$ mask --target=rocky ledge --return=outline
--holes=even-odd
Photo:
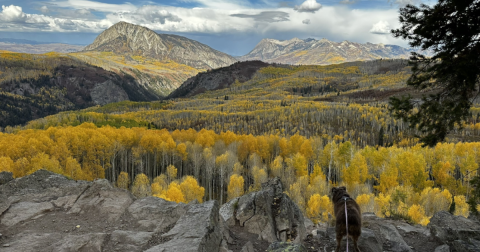
[[[296,251],[333,251],[336,245],[334,228],[323,225],[313,225],[301,212],[283,191],[281,183],[278,179],[273,179],[262,185],[262,190],[234,199],[220,207],[217,201],[209,201],[201,204],[194,202],[187,204],[170,202],[154,197],[136,199],[128,191],[115,188],[106,180],[97,180],[93,182],[77,181],[44,170],[40,170],[26,177],[14,179],[7,173],[0,173],[0,250],[5,252],[16,251],[179,251],[225,252]],[[359,242],[359,246],[362,252],[378,252],[387,251],[402,252],[419,251],[424,252],[469,251],[480,251],[480,224],[477,220],[454,216],[446,212],[438,212],[431,220],[427,227],[413,226],[403,221],[382,219],[370,213],[364,213],[364,224]],[[346,246],[345,239],[342,246],[343,250]]]

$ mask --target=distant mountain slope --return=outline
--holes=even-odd
[[[236,61],[236,59],[226,54],[213,49],[201,43],[181,36],[164,34],[158,34],[148,28],[124,22],[119,22],[106,30],[99,35],[92,44],[85,48],[86,51],[92,51],[113,52],[120,55],[141,56],[164,61],[173,61],[199,69],[205,69],[216,68],[230,65]]]
[[[222,89],[228,87],[237,81],[242,82],[249,81],[259,69],[270,66],[270,64],[260,61],[248,61],[246,62],[237,62],[230,66],[207,71],[200,73],[184,82],[181,86],[170,94],[167,98],[174,98],[189,97],[210,90]]]
[[[273,39],[264,39],[258,43],[256,47],[248,54],[237,59],[242,60],[261,60],[263,61],[287,64],[318,65],[326,65],[347,62],[380,59],[408,58],[412,51],[423,53],[418,50],[402,48],[401,46],[366,43],[366,44],[344,41],[339,43],[330,41],[326,39],[317,40],[313,39],[303,39],[294,38],[290,40],[281,41]]]
[[[12,126],[25,123],[31,120],[67,110],[80,109],[96,105],[102,105],[112,102],[117,102],[126,100],[141,101],[150,101],[159,99],[151,90],[147,90],[131,76],[124,74],[118,74],[96,67],[92,66],[68,56],[54,53],[40,55],[32,54],[26,54],[0,51],[0,127]]]
[[[58,43],[54,43],[42,44],[34,43],[36,44],[27,43],[7,42],[2,42],[0,39],[0,50],[12,51],[13,52],[26,53],[41,54],[51,52],[67,53],[80,51],[83,50],[84,46]],[[22,41],[24,40],[20,40],[20,42]]]
[[[145,88],[153,91],[155,95],[163,97],[167,96],[189,78],[204,70],[231,65],[236,59],[226,54],[213,49],[196,41],[179,36],[162,34],[158,34],[148,28],[124,22],[119,22],[101,33],[92,44],[87,46],[84,51],[70,54],[70,55],[90,64],[101,67],[107,70],[119,73],[127,73],[131,75]]]

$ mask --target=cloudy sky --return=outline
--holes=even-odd
[[[9,38],[26,39],[47,42],[60,42],[74,44],[90,44],[98,34],[117,22],[124,21],[144,26],[161,33],[178,34],[204,43],[218,50],[234,55],[245,55],[263,38],[271,38],[284,40],[296,37],[303,39],[310,38],[320,39],[324,38],[339,42],[345,40],[364,43],[366,42],[392,44],[407,46],[406,41],[393,38],[389,30],[400,26],[398,19],[399,8],[409,3],[416,4],[423,3],[432,4],[437,0],[265,0],[159,0],[143,1],[101,0],[96,1],[88,0],[0,0],[0,38]]]

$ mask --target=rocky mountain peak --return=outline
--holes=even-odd
[[[103,32],[95,39],[93,43],[85,48],[85,51],[90,51],[113,52],[120,55],[137,56],[142,56],[163,61],[172,61],[199,69],[211,69],[229,65],[236,62],[235,58],[226,54],[213,49],[208,46],[193,40],[181,36],[165,34],[159,34],[145,27],[121,21],[112,26]]]
[[[383,58],[409,58],[411,52],[415,52],[424,54],[430,56],[428,52],[391,45],[375,44],[368,42],[364,44],[352,42],[347,40],[340,42],[334,42],[324,38],[317,40],[311,38],[303,40],[296,38],[282,41],[274,40],[263,40],[248,54],[239,58],[241,60],[262,60],[270,63],[293,64],[318,65],[324,65],[355,61],[373,60]]]

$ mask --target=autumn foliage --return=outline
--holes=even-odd
[[[136,197],[154,196],[177,202],[201,201],[215,199],[225,202],[246,192],[258,190],[269,177],[277,176],[281,178],[287,193],[306,215],[316,221],[325,221],[331,211],[331,204],[327,195],[331,185],[345,185],[352,196],[356,199],[363,211],[373,211],[380,216],[401,216],[424,225],[435,212],[448,210],[455,201],[455,214],[468,216],[468,206],[466,202],[472,189],[468,181],[476,174],[480,157],[480,143],[442,143],[433,148],[409,147],[358,147],[340,137],[332,139],[317,136],[308,138],[298,135],[287,137],[276,135],[257,136],[236,134],[229,131],[220,134],[207,130],[177,130],[172,132],[162,129],[97,127],[91,123],[85,123],[78,126],[50,127],[45,130],[23,130],[0,134],[0,170],[13,172],[15,177],[21,177],[40,169],[46,169],[76,179],[92,180],[98,178],[107,178],[121,188],[130,189]]]

